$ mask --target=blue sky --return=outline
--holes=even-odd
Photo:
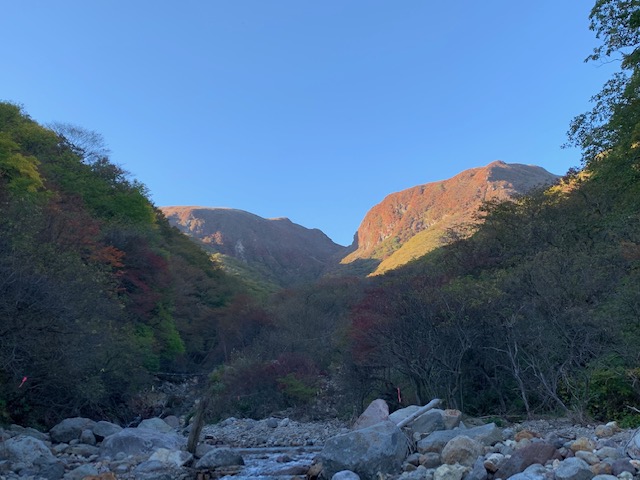
[[[561,149],[571,118],[589,108],[589,100],[618,66],[582,62],[598,43],[587,24],[592,2],[565,0],[483,0],[436,1],[420,0],[76,0],[2,1],[2,74],[0,78],[0,99],[20,103],[38,123],[68,122],[103,134],[114,160],[147,186],[156,205],[195,205],[239,208],[267,218],[285,216],[307,228],[319,228],[338,243],[348,245],[367,211],[390,193],[421,184],[448,178],[466,169],[498,161],[539,165],[558,175],[579,164],[579,151]]]

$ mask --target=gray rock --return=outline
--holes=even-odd
[[[95,424],[93,420],[81,417],[67,418],[63,420],[52,428],[49,432],[52,441],[58,443],[68,443],[79,438],[83,430],[88,429],[92,429]]]
[[[244,461],[241,455],[229,449],[221,448],[210,451],[206,454],[200,459],[199,459],[195,465],[195,469],[204,469],[222,467],[227,466],[244,465]]]
[[[80,440],[80,443],[88,445],[96,445],[97,442],[94,434],[91,429],[86,429],[81,432],[79,440]]]
[[[266,425],[270,428],[277,428],[279,425],[279,421],[275,418],[271,417],[266,420]]]
[[[445,429],[453,429],[458,427],[461,425],[462,411],[455,409],[447,409],[443,411],[443,418],[445,426]]]
[[[113,423],[105,421],[98,421],[94,426],[92,430],[94,435],[96,439],[100,441],[105,438],[118,432],[122,431],[122,427]]]
[[[505,460],[505,456],[500,453],[493,453],[489,455],[484,459],[483,465],[487,472],[494,473],[496,472]]]
[[[635,467],[630,463],[628,459],[617,459],[611,463],[612,469],[612,475],[618,476],[624,472],[629,472],[635,475]]]
[[[460,435],[464,435],[477,441],[484,445],[492,445],[502,440],[502,431],[493,423],[471,428],[436,431],[432,433],[418,442],[417,448],[420,453],[433,452],[439,453],[450,440]]]
[[[531,465],[538,464],[544,465],[548,461],[554,458],[560,458],[559,454],[554,446],[543,442],[536,442],[515,451],[511,457],[505,460],[495,474],[496,478],[506,479],[518,473],[522,472]]]
[[[46,433],[40,432],[40,431],[30,427],[24,427],[17,425],[11,425],[9,428],[10,431],[20,435],[30,436],[39,440],[44,441],[48,441],[49,437]]]
[[[388,419],[396,424],[400,423],[403,420],[418,411],[421,407],[416,405],[413,405],[397,410],[390,414]]]
[[[80,444],[70,446],[65,449],[65,453],[79,456],[83,457],[88,458],[94,455],[99,455],[100,451],[98,447],[90,445]]]
[[[409,425],[410,429],[414,432],[422,434],[429,434],[435,431],[446,429],[444,411],[439,409],[432,409],[421,415],[411,423]]]
[[[180,422],[179,418],[174,415],[170,415],[162,419],[169,425],[169,426],[176,430],[181,427],[180,426]]]
[[[545,443],[551,444],[552,445],[557,449],[558,449],[564,446],[565,441],[561,438],[560,438],[556,432],[550,432],[544,439]]]
[[[546,468],[542,465],[538,464],[534,464],[526,468],[523,472],[522,472],[509,477],[509,480],[548,480],[549,478],[553,478],[553,474]]]
[[[404,472],[399,478],[399,480],[433,480],[434,470],[432,469],[428,469],[423,466],[418,466],[415,471],[409,472]]]
[[[140,423],[137,428],[142,429],[154,430],[163,433],[168,433],[173,431],[174,429],[170,426],[163,420],[159,418],[155,417],[154,418],[146,419],[141,422]]]
[[[38,476],[47,480],[58,480],[62,479],[65,473],[65,469],[63,463],[59,461],[55,461],[53,462],[44,462],[38,466]]]
[[[195,455],[196,458],[201,458],[209,452],[217,448],[212,445],[205,443],[199,443],[196,448]]]
[[[603,474],[601,475],[597,475],[592,478],[592,480],[618,480],[618,477],[613,475]]]
[[[125,428],[123,430],[104,439],[100,447],[100,453],[101,457],[115,458],[117,454],[121,453],[125,455],[148,455],[159,448],[165,448],[171,450],[178,450],[186,444],[185,438],[173,433],[163,433],[153,430],[142,428]]]
[[[400,429],[392,421],[385,421],[369,427],[329,438],[319,456],[324,469],[324,476],[329,477],[342,470],[350,470],[365,478],[374,478],[378,472],[385,473],[399,473],[404,459],[407,455],[409,447],[408,440]]]
[[[191,453],[181,450],[171,450],[163,448],[159,448],[150,456],[149,461],[158,461],[166,465],[169,465],[175,467],[183,467],[184,465],[192,460],[193,456]]]
[[[433,452],[428,452],[420,455],[420,464],[428,468],[436,468],[442,464],[441,458],[439,453]]]
[[[640,460],[640,428],[634,434],[627,444],[625,448],[625,453],[633,459]]]
[[[173,480],[181,477],[181,471],[156,460],[148,460],[141,463],[134,468],[133,472],[135,480]]]
[[[592,452],[582,451],[578,451],[576,452],[575,453],[575,457],[583,460],[588,463],[586,464],[593,465],[594,465],[600,461],[599,457],[594,453]]]
[[[478,442],[464,435],[460,435],[450,440],[445,446],[442,451],[441,456],[443,463],[449,464],[451,465],[456,463],[465,466],[472,466],[483,452],[483,446]]]
[[[566,459],[560,463],[558,467],[555,471],[555,476],[556,480],[591,480],[594,476],[593,472],[590,470],[589,466],[585,461],[575,457],[571,457]]]
[[[484,466],[483,457],[478,457],[472,466],[471,471],[465,475],[464,480],[487,480],[488,476],[487,471]]]
[[[387,403],[381,399],[376,399],[370,403],[366,410],[362,413],[356,421],[353,427],[354,430],[366,428],[389,419],[389,409]]]
[[[444,464],[437,468],[434,473],[434,480],[461,480],[470,470],[469,468],[459,465],[452,465]]]
[[[596,450],[595,454],[602,460],[607,459],[616,459],[623,458],[624,454],[621,448],[609,447],[606,446]]]
[[[34,465],[36,461],[56,462],[56,459],[47,445],[42,441],[30,436],[19,435],[5,440],[0,446],[0,460],[7,460],[12,463],[22,463],[28,466]]]
[[[353,472],[349,470],[343,470],[336,473],[332,476],[331,480],[360,480],[360,476],[354,472]]]
[[[63,478],[66,480],[81,480],[87,476],[95,476],[99,474],[98,469],[93,465],[89,464],[85,464],[78,467],[66,473]]]

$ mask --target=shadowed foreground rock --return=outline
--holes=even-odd
[[[409,443],[404,433],[392,422],[387,420],[366,428],[354,431],[331,438],[326,443],[320,455],[325,477],[330,478],[336,473],[345,470],[349,470],[356,473],[363,479],[373,478],[379,473],[396,473],[400,471],[402,463],[409,451]]]

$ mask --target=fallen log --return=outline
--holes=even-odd
[[[440,404],[441,400],[439,399],[433,399],[426,405],[422,407],[412,414],[397,424],[398,428],[402,428],[406,426],[411,423],[424,413],[430,410]]]

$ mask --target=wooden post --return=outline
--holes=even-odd
[[[187,447],[187,451],[195,456],[196,449],[199,442],[200,434],[204,425],[205,415],[208,404],[210,399],[209,392],[207,390],[201,398],[196,410],[196,413],[194,417],[188,439]]]

